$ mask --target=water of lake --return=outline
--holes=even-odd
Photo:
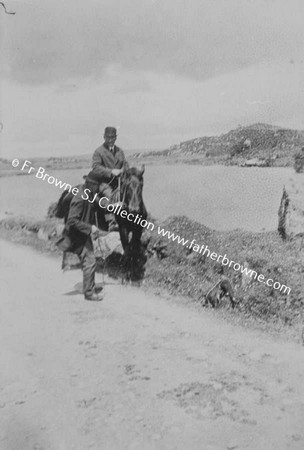
[[[225,230],[238,228],[255,231],[273,230],[277,228],[277,214],[284,184],[295,175],[293,169],[287,168],[248,168],[217,166],[208,167],[179,164],[162,166],[152,165],[146,167],[145,175],[144,196],[148,211],[155,217],[163,219],[171,215],[185,215],[200,222],[209,227],[220,230]],[[14,176],[0,179],[1,203],[1,217],[5,211],[20,215],[44,218],[49,204],[57,200],[62,192],[59,188],[33,176]],[[82,176],[87,172],[83,169],[67,171],[46,171],[51,175],[63,181],[73,185],[82,183]]]

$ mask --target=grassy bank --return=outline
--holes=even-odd
[[[185,217],[174,217],[169,219],[161,225],[166,229],[190,240],[195,239],[198,244],[208,245],[209,250],[220,255],[226,255],[231,260],[243,265],[246,260],[249,268],[256,272],[290,287],[291,291],[289,295],[284,294],[257,281],[252,280],[248,287],[242,286],[242,274],[216,261],[211,260],[206,251],[204,255],[189,250],[182,245],[164,238],[159,241],[156,236],[151,234],[153,245],[169,244],[166,250],[167,257],[160,260],[150,260],[146,276],[157,284],[165,285],[170,292],[177,292],[197,300],[202,299],[204,295],[223,275],[228,277],[235,289],[237,300],[240,304],[240,309],[246,314],[266,320],[281,320],[285,323],[292,323],[300,318],[304,303],[304,256],[301,250],[302,243],[298,241],[290,242],[284,242],[276,232],[260,233],[245,232],[240,230],[225,232],[213,231],[196,222],[192,221]]]
[[[164,288],[172,294],[179,294],[190,298],[197,302],[202,301],[207,291],[223,276],[228,277],[235,290],[235,295],[238,305],[236,313],[268,322],[280,322],[287,325],[291,325],[301,322],[304,303],[304,262],[303,241],[283,241],[276,232],[262,233],[245,232],[240,230],[225,232],[214,231],[185,217],[171,217],[160,225],[164,228],[190,241],[194,239],[198,245],[207,245],[210,251],[222,255],[240,264],[247,262],[249,268],[286,286],[290,287],[291,291],[289,295],[257,281],[253,280],[245,287],[241,272],[225,266],[205,255],[190,250],[176,242],[171,242],[165,237],[160,237],[156,230],[144,233],[143,239],[147,244],[147,252],[149,256],[147,261],[144,281],[146,285]],[[57,219],[50,219],[46,221],[37,221],[29,219],[12,217],[4,219],[0,222],[1,237],[14,242],[32,246],[39,250],[57,256],[61,255],[54,244],[61,231],[61,221]],[[223,300],[221,308],[230,308],[228,301]]]

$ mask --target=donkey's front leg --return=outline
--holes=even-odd
[[[129,245],[129,234],[127,228],[123,226],[119,225],[119,230],[121,243],[124,251],[125,253]]]
[[[132,253],[134,256],[140,254],[141,252],[141,241],[142,231],[143,233],[142,227],[139,228],[133,231],[132,236],[131,243]]]

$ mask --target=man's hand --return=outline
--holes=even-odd
[[[99,233],[99,229],[94,225],[92,225],[91,228],[91,234],[93,238],[97,238]]]
[[[119,201],[112,204],[116,207],[117,205],[118,207],[121,206],[122,207],[124,203],[121,201]]]
[[[112,173],[113,176],[117,177],[121,175],[122,171],[122,169],[113,169],[111,173]]]

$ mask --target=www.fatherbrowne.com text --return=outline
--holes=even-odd
[[[187,248],[197,253],[208,257],[212,260],[221,263],[221,265],[231,267],[236,271],[238,271],[253,279],[265,284],[270,287],[281,292],[289,295],[291,291],[291,288],[274,280],[270,278],[266,279],[263,274],[258,274],[257,272],[234,261],[229,259],[226,254],[224,255],[217,254],[216,252],[211,252],[207,245],[199,245],[194,238],[192,241],[183,238],[176,234],[163,229],[158,226],[158,234],[164,237],[166,237],[171,241],[176,242]]]

